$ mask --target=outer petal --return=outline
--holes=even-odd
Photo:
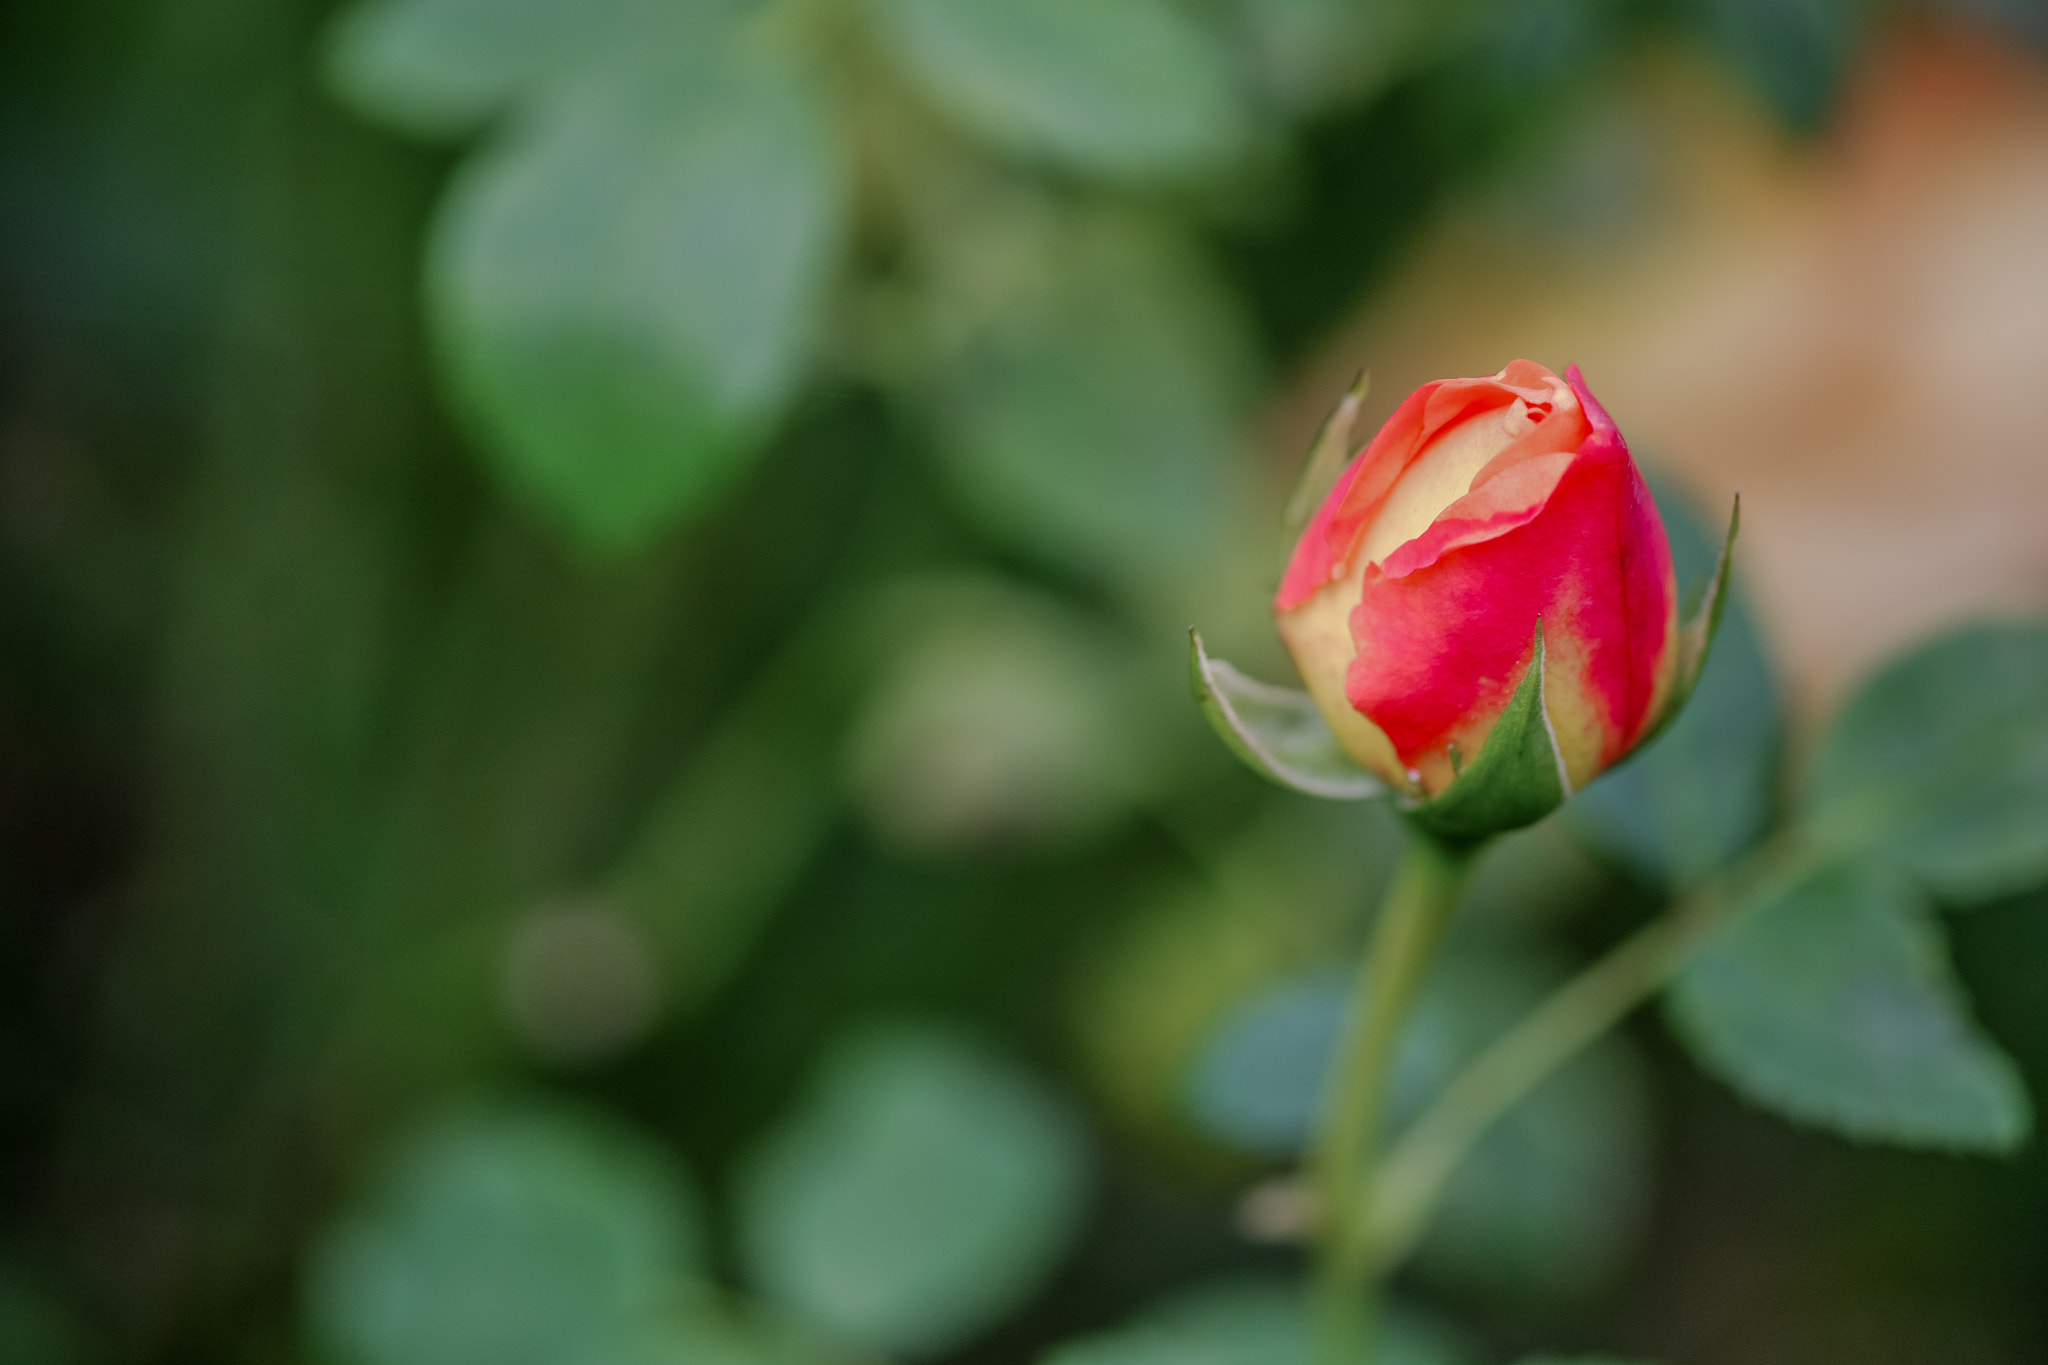
[[[1330,729],[1355,761],[1396,789],[1407,790],[1413,786],[1391,743],[1374,723],[1351,704],[1346,693],[1347,672],[1357,650],[1350,628],[1351,611],[1360,598],[1362,579],[1369,567],[1361,558],[1340,581],[1326,586],[1295,608],[1277,613],[1276,624],[1307,688]]]
[[[1513,435],[1496,435],[1498,452],[1473,481],[1472,490],[1509,472],[1522,460],[1576,449],[1589,430],[1567,383],[1540,365],[1518,360],[1493,377],[1435,381],[1412,392],[1341,476],[1300,537],[1276,598],[1275,609],[1284,612],[1299,606],[1328,585],[1350,576],[1355,558],[1401,477],[1431,451],[1477,434],[1472,428],[1506,416],[1499,411],[1521,401],[1552,416]]]
[[[1274,603],[1277,612],[1286,612],[1302,605],[1333,582],[1346,576],[1349,538],[1333,533],[1332,525],[1352,486],[1368,464],[1369,448],[1347,466],[1302,533],[1284,575]],[[1413,394],[1375,438],[1374,448],[1415,401]]]
[[[1346,673],[1346,697],[1386,735],[1404,766],[1420,772],[1426,789],[1439,792],[1454,777],[1449,745],[1473,758],[1528,667],[1535,619],[1545,621],[1548,709],[1574,786],[1582,785],[1632,748],[1671,683],[1676,635],[1676,582],[1661,520],[1618,432],[1574,368],[1567,374],[1590,431],[1575,454],[1562,457],[1532,453],[1488,473],[1424,534],[1366,572],[1349,625],[1359,652]]]

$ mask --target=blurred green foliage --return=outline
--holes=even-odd
[[[1645,1202],[1649,1143],[1647,1104],[1638,1061],[1625,1039],[1609,1039],[1551,1078],[1486,1138],[1454,1175],[1429,1239],[1420,1249],[1416,1272],[1422,1280],[1481,1299],[1569,1299],[1605,1281],[1629,1250]],[[1227,1144],[1274,1156],[1297,1157],[1308,1143],[1350,992],[1344,973],[1323,972],[1267,988],[1226,1018],[1190,1073],[1189,1105],[1200,1126]],[[1393,1124],[1404,1127],[1457,1070],[1544,996],[1564,974],[1526,942],[1460,942],[1432,976],[1403,1045],[1394,1079]]]
[[[1236,148],[1243,116],[1221,40],[1168,0],[1040,0],[1022,5],[994,0],[870,0],[879,40],[908,76],[936,105],[976,135],[1005,150],[1105,176],[1136,179],[1189,175],[1214,166]]]
[[[797,73],[769,59],[725,52],[685,26],[673,33],[633,34],[628,52],[549,87],[453,187],[430,248],[427,291],[449,375],[509,481],[559,518],[567,530],[601,552],[640,547],[677,515],[717,496],[760,440],[760,426],[790,401],[815,324],[827,264],[843,212],[822,110]]]
[[[819,1331],[845,1344],[893,1356],[926,1357],[952,1346],[1015,1306],[1041,1283],[1076,1228],[1084,1189],[1083,1148],[1071,1121],[1030,1083],[952,1035],[900,1026],[857,1035],[839,1044],[804,1111],[770,1139],[749,1168],[741,1193],[742,1236],[749,1266],[767,1296]]]
[[[84,1331],[53,1298],[48,1289],[18,1265],[0,1266],[0,1358],[38,1365],[75,1365],[87,1359]]]
[[[0,1284],[0,1360],[825,1365],[878,1352],[961,1361],[1290,1360],[1304,1352],[1291,1255],[1239,1237],[1233,1199],[1261,1165],[1227,1121],[1257,1098],[1214,1070],[1229,1031],[1351,951],[1399,833],[1382,810],[1309,803],[1237,771],[1186,701],[1185,626],[1277,678],[1265,607],[1285,472],[1251,461],[1247,432],[1275,380],[1371,287],[1444,203],[1480,190],[1537,200],[1526,154],[1645,53],[1690,43],[1802,125],[1821,118],[1870,17],[1864,7],[1663,0],[839,0],[768,4],[690,0],[81,0],[0,11]],[[1731,1254],[1688,1208],[1754,1183],[1840,1237],[1735,1251],[1868,1267],[1855,1311],[1962,1304],[2018,1360],[2048,1351],[2031,1269],[2048,1190],[2041,1168],[1899,1164],[1781,1132],[1698,1085],[1651,1031],[1589,1058],[1499,1130],[1405,1293],[1469,1325],[1450,1333],[1411,1313],[1389,1338],[1404,1365],[1508,1359],[1538,1339],[1601,1340],[1701,1360],[1662,1285]],[[1830,734],[1797,821],[1867,895],[1821,907],[1844,923],[1803,976],[1806,929],[1761,904],[1679,989],[1681,1031],[1744,1092],[1777,1104],[1783,1068],[1986,1081],[1971,1145],[2015,1132],[2004,1042],[2035,1088],[2048,1073],[2040,999],[2040,631],[2031,627],[1967,634],[1877,680]],[[1500,844],[1477,875],[1438,1047],[1463,1053],[1558,969],[1608,944],[1666,891],[1711,879],[1773,827],[1780,771],[1767,641],[1735,613],[1687,720],[1556,820]],[[1871,1116],[1868,1087],[1794,1116],[1925,1141],[1920,1091]],[[1300,1115],[1313,1038],[1256,1069]],[[1927,899],[1970,904],[1948,968]],[[1705,540],[1676,525],[1687,578]]]
[[[1295,1287],[1243,1277],[1200,1286],[1181,1292],[1141,1314],[1136,1321],[1117,1330],[1063,1346],[1045,1359],[1045,1365],[1244,1365],[1305,1365],[1312,1360],[1310,1320],[1304,1297]],[[1388,1315],[1378,1359],[1389,1365],[1461,1365],[1472,1358],[1469,1346],[1440,1325],[1397,1309]]]
[[[1817,840],[1861,856],[1892,862],[1952,905],[1980,903],[2037,885],[2048,875],[2048,827],[2034,817],[2048,800],[2048,704],[2042,697],[2042,678],[2048,675],[2048,632],[2024,623],[1966,627],[1882,671],[1859,692],[1833,727],[1817,763],[1808,804]]]
[[[329,1233],[311,1272],[308,1314],[339,1360],[389,1365],[431,1362],[533,1365],[590,1357],[639,1332],[701,1267],[696,1209],[641,1141],[573,1115],[534,1109],[452,1115],[412,1141],[367,1207]]]

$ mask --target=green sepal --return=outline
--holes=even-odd
[[[1407,818],[1437,836],[1455,840],[1475,840],[1530,824],[1559,807],[1571,794],[1569,779],[1545,705],[1545,650],[1540,617],[1536,623],[1532,659],[1519,686],[1486,738],[1478,754],[1439,796],[1404,809]]]
[[[1672,687],[1659,714],[1635,744],[1638,750],[1660,734],[1678,715],[1697,686],[1724,615],[1728,599],[1727,587],[1740,520],[1740,494],[1733,499],[1730,519],[1716,566],[1695,609],[1679,628],[1678,657]]]
[[[1285,508],[1283,524],[1290,549],[1336,483],[1352,453],[1351,437],[1357,415],[1370,390],[1370,374],[1362,370],[1317,431]]]
[[[1252,768],[1274,782],[1311,795],[1338,800],[1362,800],[1383,794],[1384,784],[1356,764],[1344,750],[1308,692],[1267,684],[1248,677],[1226,662],[1208,657],[1198,632],[1191,628],[1190,679],[1194,695],[1213,728],[1229,747]]]

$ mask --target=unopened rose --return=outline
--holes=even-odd
[[[1543,706],[1570,791],[1625,756],[1662,717],[1680,667],[1674,568],[1662,520],[1620,433],[1573,366],[1563,379],[1533,362],[1517,361],[1493,377],[1432,382],[1410,395],[1337,481],[1299,540],[1275,602],[1280,630],[1323,716],[1351,757],[1397,788],[1422,798],[1440,794],[1475,760],[1530,667],[1539,617],[1544,645]]]

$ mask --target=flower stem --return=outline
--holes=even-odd
[[[1471,865],[1476,846],[1448,844],[1418,828],[1412,830],[1402,861],[1385,896],[1362,967],[1313,1149],[1312,1172],[1323,1220],[1319,1232],[1316,1296],[1319,1359],[1323,1365],[1356,1365],[1370,1356],[1371,1312],[1368,1289],[1375,1269],[1371,1231],[1378,1222],[1370,1205],[1374,1163],[1397,1041]]]
[[[1372,1274],[1385,1275],[1414,1249],[1454,1169],[1500,1117],[1585,1047],[1658,992],[1753,886],[1796,864],[1804,853],[1795,841],[1781,839],[1765,845],[1732,871],[1694,890],[1571,980],[1479,1055],[1452,1080],[1390,1150],[1380,1168],[1377,1184],[1354,1204],[1353,1217],[1365,1220]]]

